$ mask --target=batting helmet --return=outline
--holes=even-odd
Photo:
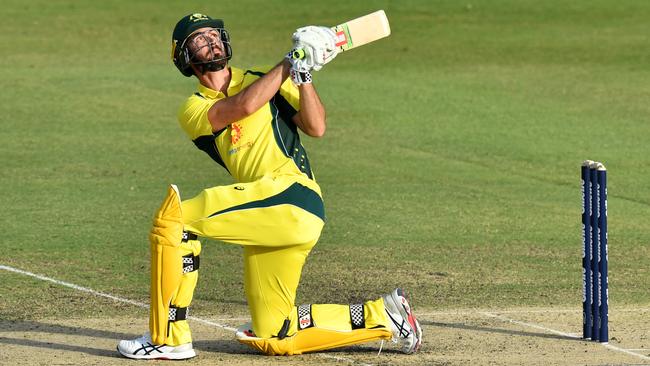
[[[194,74],[191,64],[199,65],[202,70],[215,71],[223,69],[232,56],[232,50],[230,45],[229,34],[225,29],[223,20],[219,19],[214,19],[206,15],[199,13],[194,13],[186,16],[179,20],[174,29],[172,36],[172,59],[175,65],[183,75],[189,77]],[[188,48],[187,42],[189,37],[197,30],[206,27],[215,28],[219,33],[224,47],[225,57],[204,62],[198,63],[194,62],[192,55]]]

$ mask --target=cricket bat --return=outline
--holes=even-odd
[[[379,10],[374,12],[338,25],[331,28],[336,35],[336,41],[335,45],[339,53],[361,46],[388,36],[391,34],[390,26],[384,10]],[[299,49],[294,51],[293,58],[299,59],[304,57],[304,51]]]

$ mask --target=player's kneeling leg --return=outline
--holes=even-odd
[[[382,340],[391,339],[392,333],[386,325],[383,303],[376,301],[369,301],[364,304],[344,305],[302,305],[297,307],[292,321],[286,322],[276,337],[268,338],[258,338],[250,328],[250,324],[246,324],[238,329],[236,336],[239,342],[246,344],[268,355],[293,355],[364,343],[376,340]],[[291,327],[296,330],[292,336],[284,336]],[[327,326],[319,327],[316,319],[321,319]],[[321,312],[320,316],[312,317],[312,310]]]

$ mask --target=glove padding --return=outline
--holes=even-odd
[[[303,84],[312,83],[312,76],[310,71],[302,71],[300,70],[311,69],[311,67],[307,67],[305,61],[306,61],[304,57],[302,59],[294,58],[294,56],[297,52],[297,49],[293,49],[284,57],[290,61],[292,66],[289,71],[290,78],[296,86]]]
[[[290,75],[291,79],[296,86],[298,86],[304,84],[311,84],[312,82],[312,76],[310,72],[309,71],[303,72],[296,70],[292,67],[290,70]]]
[[[294,43],[294,49],[301,49],[304,53],[304,57],[293,62],[294,67],[299,71],[304,72],[313,70],[318,71],[327,63],[333,60],[338,53],[336,46],[336,35],[330,28],[318,26],[308,26],[297,29],[292,36]]]

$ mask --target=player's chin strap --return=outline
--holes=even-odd
[[[226,67],[228,58],[227,57],[223,57],[214,60],[202,62],[193,62],[192,64],[203,74],[210,72],[220,71]]]

